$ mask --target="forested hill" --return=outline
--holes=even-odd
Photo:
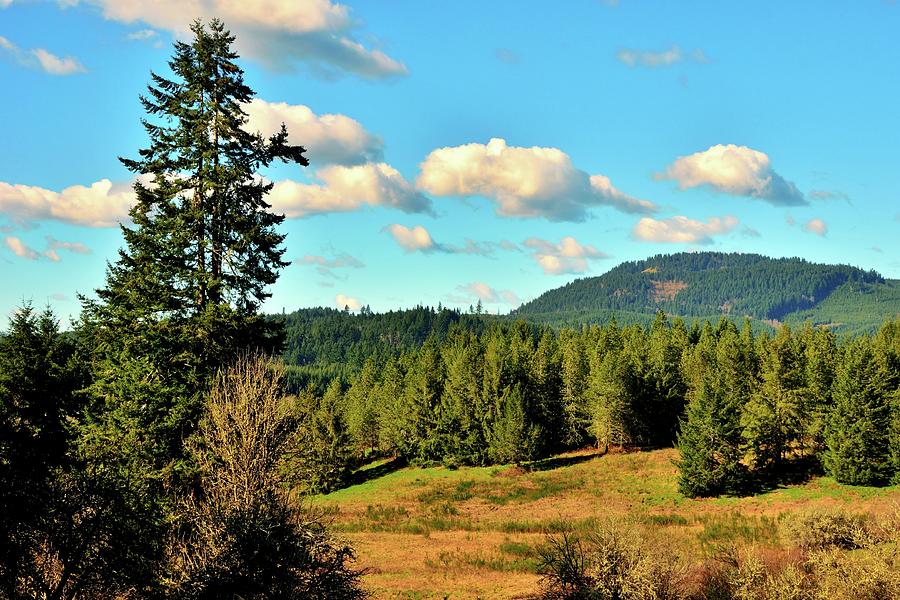
[[[615,316],[621,321],[640,321],[661,309],[670,314],[689,318],[748,317],[769,322],[787,322],[810,321],[849,331],[876,328],[884,319],[900,313],[900,287],[897,282],[885,280],[879,273],[845,265],[818,264],[797,258],[771,258],[755,254],[698,252],[654,256],[644,260],[623,263],[601,276],[579,279],[559,288],[549,291],[514,311],[513,315],[535,321],[557,324],[574,324],[580,322],[601,322]],[[827,302],[832,296],[839,302]]]
[[[441,342],[454,325],[478,333],[482,332],[490,317],[480,312],[465,313],[455,310],[419,306],[412,309],[375,313],[365,307],[358,313],[327,308],[309,308],[270,318],[284,320],[286,338],[284,356],[289,384],[297,386],[311,383],[319,388],[335,377],[345,380],[359,371],[367,359],[371,358],[381,363],[390,356],[417,349],[431,336]]]

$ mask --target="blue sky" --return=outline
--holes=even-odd
[[[635,0],[444,2],[294,0],[64,0],[58,1],[0,0],[0,262],[0,309],[5,315],[26,301],[51,305],[63,318],[79,314],[77,296],[103,284],[105,267],[122,243],[116,223],[127,213],[132,177],[116,160],[146,146],[138,100],[153,70],[164,72],[173,44],[194,17],[220,16],[237,36],[247,80],[257,93],[249,126],[261,131],[286,121],[293,142],[307,146],[311,167],[277,168],[265,174],[277,184],[270,201],[289,217],[284,226],[289,260],[265,309],[275,312],[307,306],[369,305],[377,311],[422,304],[468,307],[480,298],[489,310],[502,312],[577,277],[597,275],[626,260],[685,250],[744,251],[858,265],[900,279],[900,109],[900,35],[900,4],[883,0],[795,2],[655,2]]]

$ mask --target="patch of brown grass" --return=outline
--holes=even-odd
[[[595,449],[560,456],[556,468],[507,467],[444,469],[406,469],[366,484],[312,500],[314,504],[330,507],[335,526],[354,544],[361,566],[371,569],[363,580],[378,598],[477,598],[508,598],[537,592],[539,579],[533,572],[517,571],[513,559],[500,548],[507,543],[539,544],[547,532],[557,532],[566,527],[587,530],[605,518],[627,519],[646,538],[663,538],[690,562],[697,578],[705,577],[717,547],[753,545],[765,564],[797,564],[795,545],[779,536],[780,524],[805,511],[839,509],[885,516],[900,500],[900,489],[842,486],[827,478],[814,478],[805,484],[786,486],[758,496],[697,499],[686,499],[677,492],[676,449],[599,454]]]

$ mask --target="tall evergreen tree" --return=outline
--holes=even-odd
[[[678,437],[679,461],[679,490],[689,497],[717,495],[726,492],[734,492],[740,487],[743,477],[740,418],[742,405],[749,393],[738,338],[733,329],[726,329],[718,341],[711,329],[707,328],[685,363],[689,384],[689,401]]]
[[[446,375],[439,410],[436,434],[445,439],[439,444],[447,448],[443,461],[448,464],[483,464],[485,457],[486,444],[480,416],[488,409],[483,405],[481,392],[483,360],[480,342],[473,332],[454,328],[442,349]]]
[[[774,339],[766,341],[763,337],[761,382],[745,406],[742,421],[745,442],[755,467],[759,469],[776,468],[782,466],[790,453],[801,439],[805,423],[806,381],[803,357],[796,339],[788,326],[782,326]]]
[[[582,336],[575,334],[571,329],[565,329],[561,332],[559,343],[561,356],[560,379],[561,388],[560,393],[563,415],[563,430],[561,437],[564,444],[571,447],[578,447],[582,445],[589,439],[590,413],[587,405],[585,392],[589,369],[587,358]]]
[[[135,185],[136,203],[130,212],[132,226],[121,226],[126,243],[115,263],[108,266],[106,287],[97,290],[97,300],[84,300],[84,327],[99,355],[97,395],[101,396],[100,413],[127,412],[127,405],[111,395],[120,372],[146,360],[145,377],[167,393],[145,404],[143,419],[157,427],[153,461],[159,469],[182,454],[182,441],[192,432],[199,414],[201,392],[217,367],[250,346],[270,351],[279,344],[278,331],[256,313],[283,265],[283,236],[275,230],[284,218],[271,212],[264,198],[273,185],[257,177],[259,170],[278,160],[306,165],[302,147],[288,145],[286,129],[268,138],[246,131],[247,116],[242,107],[253,98],[231,46],[235,39],[218,19],[208,23],[193,22],[191,42],[176,42],[174,55],[169,63],[172,79],[152,72],[148,94],[140,99],[148,117],[143,122],[150,142],[137,159],[121,159],[124,165],[139,176]],[[100,418],[110,424],[118,417]]]
[[[858,485],[870,485],[884,482],[891,477],[890,453],[890,406],[882,373],[878,367],[870,338],[858,338],[844,349],[844,355],[837,372],[834,388],[834,407],[829,419],[826,431],[827,451],[825,455],[825,465],[831,475],[839,482]]]

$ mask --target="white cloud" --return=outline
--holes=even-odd
[[[132,41],[149,41],[154,40],[157,47],[161,47],[161,45],[158,32],[152,29],[142,29],[129,33],[126,37],[127,40]]]
[[[11,236],[7,236],[4,240],[6,245],[15,255],[28,260],[36,260],[40,257],[37,252],[28,246],[17,237]]]
[[[23,50],[4,37],[0,36],[0,48],[10,53],[19,64],[29,68],[38,68],[52,75],[62,76],[87,72],[86,68],[76,59],[70,56],[62,58],[57,56],[42,48],[38,48],[30,50]]]
[[[675,45],[668,49],[661,51],[650,51],[634,49],[622,48],[617,53],[618,60],[630,67],[639,66],[652,67],[669,66],[682,60],[683,56],[679,47]]]
[[[353,38],[352,30],[359,26],[347,6],[325,0],[155,0],[82,0],[100,7],[105,18],[126,23],[142,22],[152,27],[167,30],[182,38],[188,37],[190,21],[195,18],[208,19],[220,17],[236,36],[236,47],[240,53],[275,69],[289,69],[299,61],[308,64],[313,72],[330,78],[346,71],[367,79],[380,79],[408,74],[406,66],[379,50],[366,48]]]
[[[11,4],[13,0],[0,0],[0,8],[5,8],[11,5]]]
[[[58,192],[39,187],[0,182],[0,214],[14,223],[21,224],[42,220],[53,220],[93,227],[110,227],[127,220],[129,210],[134,200],[134,194],[131,183],[113,183],[106,178],[87,186],[75,185]]]
[[[309,265],[315,265],[322,268],[334,269],[337,268],[361,268],[365,266],[363,262],[349,254],[342,253],[330,259],[323,256],[315,255],[307,255],[298,261],[302,264]]]
[[[343,309],[346,307],[353,311],[357,311],[362,307],[362,303],[357,298],[345,295],[345,294],[340,293],[335,296],[335,304],[338,308]]]
[[[824,237],[827,233],[827,224],[823,220],[818,218],[815,218],[808,221],[804,226],[804,230],[815,234]]]
[[[309,108],[303,105],[291,105],[282,102],[272,103],[256,98],[243,107],[248,114],[248,122],[246,127],[247,131],[260,131],[263,135],[268,136],[278,132],[283,122],[286,126],[291,143],[303,146],[308,152],[308,158],[312,163],[321,164],[359,165],[368,162],[378,162],[382,159],[383,143],[380,138],[371,134],[357,121],[344,115],[336,114],[317,115]]]
[[[676,216],[668,219],[660,220],[649,218],[641,218],[633,230],[633,235],[640,240],[665,243],[682,243],[703,244],[710,243],[713,236],[726,234],[733,230],[739,223],[738,218],[729,215],[722,217],[710,217],[706,222],[690,219],[684,216]]]
[[[370,163],[351,167],[336,165],[320,169],[316,174],[321,184],[303,184],[289,180],[277,181],[267,199],[275,211],[283,213],[290,218],[298,218],[327,213],[355,211],[366,205],[392,207],[408,213],[432,213],[431,200],[418,192],[396,169],[384,163]]]
[[[84,244],[80,242],[66,242],[57,240],[51,236],[46,236],[47,246],[42,254],[49,259],[58,263],[61,259],[57,251],[60,250],[67,250],[72,253],[77,254],[90,254],[91,250]]]
[[[591,176],[573,166],[570,157],[559,149],[536,147],[509,147],[503,139],[493,137],[487,145],[475,143],[454,147],[447,147],[433,150],[421,165],[421,172],[417,180],[418,187],[434,195],[443,196],[483,196],[495,201],[497,215],[516,217],[542,217],[552,221],[583,221],[587,216],[587,208],[599,205],[609,205],[628,213],[652,213],[657,207],[649,201],[636,199],[617,190],[606,176],[598,175]]]
[[[417,225],[411,228],[398,224],[391,224],[383,229],[388,231],[397,243],[408,252],[412,252],[417,251],[426,252],[434,250],[436,245],[429,232],[422,225]]]
[[[765,153],[743,146],[719,144],[711,147],[707,150],[678,158],[665,172],[656,175],[656,179],[668,179],[677,181],[681,190],[707,185],[720,192],[738,196],[746,196],[764,200],[774,205],[804,205],[808,202],[794,184],[786,180],[772,169],[769,158]]]
[[[391,224],[381,230],[389,232],[399,245],[409,252],[419,251],[424,253],[435,252],[450,254],[460,254],[486,256],[492,256],[497,250],[516,251],[520,250],[516,245],[505,240],[498,242],[478,242],[467,238],[464,245],[457,245],[435,241],[428,230],[421,225],[417,225],[411,228],[398,224]]]
[[[484,303],[503,303],[513,305],[518,305],[521,301],[516,293],[510,290],[498,290],[486,283],[480,282],[472,282],[466,285],[457,287],[457,290],[463,293],[463,298],[452,298],[450,299],[464,302],[470,299],[480,300]]]
[[[31,51],[37,59],[42,69],[46,72],[53,75],[67,75],[87,72],[86,68],[76,59],[72,57],[67,57],[61,58],[41,48],[38,48]]]
[[[534,237],[524,240],[523,245],[531,251],[533,258],[546,274],[582,273],[588,270],[590,261],[608,258],[608,255],[600,251],[592,245],[579,243],[574,237],[566,236],[558,243]]]

